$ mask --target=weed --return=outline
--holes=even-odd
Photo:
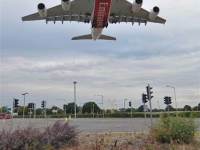
[[[195,125],[194,120],[193,118],[189,118],[173,117],[169,117],[169,116],[165,118],[163,116],[160,121],[158,121],[152,126],[151,131],[157,140],[158,141],[164,143],[172,143],[172,141],[174,141],[178,143],[182,142],[190,144],[189,143],[194,140],[194,135],[197,129],[197,125]]]
[[[40,150],[45,148],[46,149],[58,149],[74,143],[73,140],[76,136],[78,133],[76,130],[76,126],[69,126],[69,124],[58,121],[56,123],[51,126],[47,127],[44,132],[42,132],[37,128],[32,127],[30,126],[26,128],[22,129],[19,128],[13,131],[6,131],[4,130],[0,132],[0,150],[3,149],[12,149],[16,150],[27,149],[36,150],[34,149]]]
[[[148,143],[147,150],[153,150],[152,146],[149,144]]]
[[[124,140],[126,140],[128,145],[133,145],[132,140],[126,139]]]

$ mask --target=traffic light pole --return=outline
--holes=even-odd
[[[36,117],[36,103],[34,103],[34,120]]]
[[[132,117],[132,104],[131,106],[131,119]]]
[[[47,101],[44,101],[45,109],[45,120],[46,118],[46,107]]]
[[[146,124],[146,114],[145,103],[142,104],[144,104],[143,107],[145,120],[145,126]]]
[[[30,110],[30,117],[28,118],[31,118],[31,107]]]
[[[11,125],[11,130],[12,130],[13,118],[13,113],[14,107],[15,97],[13,100],[12,112]]]
[[[94,117],[94,103],[93,105],[93,119]]]
[[[151,98],[150,87],[149,83],[148,85],[149,91],[148,89],[149,94],[148,92],[149,98],[150,109],[151,123],[151,127],[153,124],[152,115],[152,111]]]

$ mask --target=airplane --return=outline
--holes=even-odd
[[[86,23],[91,23],[91,34],[84,35],[71,38],[74,40],[82,40],[93,39],[94,41],[98,39],[105,40],[116,40],[116,38],[102,34],[104,28],[107,28],[109,24],[114,24],[124,22],[132,23],[132,26],[136,21],[139,25],[143,22],[146,26],[148,22],[159,23],[163,24],[167,23],[165,19],[159,17],[158,15],[160,11],[159,7],[156,6],[149,12],[142,8],[143,0],[133,0],[133,4],[126,0],[61,0],[61,4],[57,6],[53,7],[49,9],[46,8],[45,4],[39,3],[37,7],[38,12],[24,17],[22,17],[22,21],[46,20],[46,25],[50,21],[56,22],[57,21],[62,21],[62,25],[64,21],[74,21]]]

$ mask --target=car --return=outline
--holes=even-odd
[[[5,117],[5,119],[11,119],[13,117],[9,114],[6,114]]]
[[[0,113],[0,119],[4,119],[5,117],[5,113]]]

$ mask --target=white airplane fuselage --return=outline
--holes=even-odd
[[[112,0],[95,0],[93,12],[91,18],[91,31],[92,37],[94,41],[98,39],[102,33],[103,32],[103,28],[108,26],[109,19],[110,13],[110,11]],[[93,22],[95,24],[95,28],[93,24]]]

